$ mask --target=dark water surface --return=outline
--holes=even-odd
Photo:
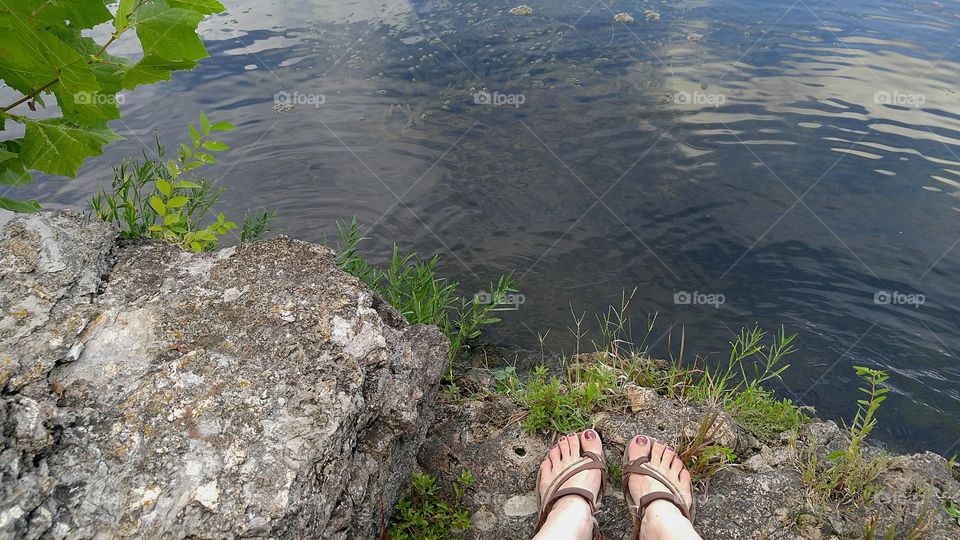
[[[449,274],[472,292],[514,267],[526,302],[489,335],[503,345],[538,348],[537,332],[550,330],[547,347],[570,350],[571,307],[590,314],[618,301],[622,290],[636,287],[635,314],[660,313],[654,341],[675,322],[685,325],[688,351],[722,355],[735,330],[754,323],[797,332],[800,349],[779,392],[817,407],[821,416],[852,418],[856,393],[852,364],[889,369],[895,392],[880,411],[879,437],[894,447],[951,453],[960,447],[960,385],[957,277],[960,273],[960,3],[782,0],[642,2],[530,0],[534,17],[507,16],[511,2],[235,0],[228,13],[205,22],[201,31],[212,56],[197,69],[127,95],[118,129],[129,138],[86,166],[77,181],[39,179],[30,190],[53,205],[79,207],[109,174],[108,163],[147,147],[155,131],[172,144],[201,110],[240,127],[223,139],[234,147],[212,172],[226,187],[229,208],[276,207],[281,232],[318,242],[334,232],[334,219],[354,215],[372,227],[368,251],[386,253],[395,238],[404,249],[443,255]],[[300,101],[292,112],[273,111],[278,91]],[[475,93],[486,88],[507,105],[475,104]],[[676,303],[696,291],[694,302],[723,296],[722,306]],[[617,12],[630,12],[634,24],[613,23]],[[646,20],[645,10],[659,12],[660,22]]]

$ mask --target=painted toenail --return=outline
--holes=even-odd
[[[596,433],[591,429],[589,429],[585,431],[584,435],[587,440],[592,440],[596,438]]]
[[[636,436],[636,442],[641,445],[646,445],[648,442],[647,436]]]
[[[576,437],[576,434],[572,433],[571,433],[566,436],[572,439]]]

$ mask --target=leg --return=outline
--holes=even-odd
[[[537,534],[534,540],[588,540],[592,538],[593,520],[589,504],[581,496],[567,495],[556,502],[543,526]],[[579,434],[570,434],[563,437],[549,452],[547,456],[541,464],[539,474],[540,497],[543,498],[544,492],[566,465],[581,458],[581,449],[592,452],[602,456],[602,444],[598,434],[591,429]],[[575,475],[561,486],[562,488],[573,487],[583,488],[595,493],[600,489],[602,472],[598,470],[587,470]]]
[[[685,518],[678,508],[668,501],[659,500],[653,502],[646,508],[642,521],[640,536],[641,540],[701,540],[690,521]],[[682,461],[673,449],[658,441],[652,441],[644,436],[636,436],[628,445],[627,456],[631,460],[650,453],[651,459],[648,465],[668,478],[681,489],[684,498],[689,501],[693,500],[692,486],[690,473],[684,467]],[[636,474],[629,476],[628,485],[631,495],[635,501],[639,501],[642,496],[657,491],[670,492],[667,487],[652,477]]]

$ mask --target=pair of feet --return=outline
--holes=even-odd
[[[594,521],[589,503],[582,496],[568,495],[557,500],[534,540],[587,540],[593,537]],[[663,443],[641,435],[631,439],[626,450],[626,458],[630,461],[649,455],[650,459],[646,466],[661,474],[675,486],[686,501],[693,501],[691,477],[674,450]],[[541,499],[552,482],[571,464],[582,458],[585,451],[603,456],[602,440],[594,430],[587,430],[581,433],[562,436],[540,465],[539,482]],[[700,539],[691,523],[671,501],[655,500],[646,507],[641,523],[639,539]],[[669,488],[651,476],[632,473],[627,480],[630,494],[634,501],[640,501],[643,496],[657,492],[669,492]],[[560,488],[582,488],[596,495],[601,488],[602,470],[584,470],[568,479]]]

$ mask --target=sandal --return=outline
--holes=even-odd
[[[696,512],[696,499],[692,496],[690,501],[686,501],[679,487],[675,482],[647,464],[651,459],[651,453],[655,442],[651,438],[647,455],[641,456],[629,462],[627,454],[630,445],[625,449],[622,461],[622,481],[624,498],[630,510],[636,509],[631,515],[633,522],[633,530],[631,540],[639,539],[641,524],[646,508],[652,503],[659,500],[665,500],[670,502],[679,509],[683,516],[693,523]],[[669,491],[654,491],[641,497],[639,501],[634,501],[629,489],[629,477],[634,474],[644,475],[650,477],[664,485]]]
[[[606,485],[606,475],[607,467],[601,455],[581,449],[581,458],[571,463],[560,472],[547,488],[540,502],[539,517],[537,525],[534,531],[534,535],[543,527],[551,510],[556,502],[563,497],[570,495],[576,495],[586,500],[593,515],[601,505]],[[588,470],[602,470],[600,488],[595,496],[589,489],[575,487],[559,488],[575,475]],[[593,540],[601,540],[599,523],[593,516]],[[538,474],[536,492],[540,494],[540,478]]]

